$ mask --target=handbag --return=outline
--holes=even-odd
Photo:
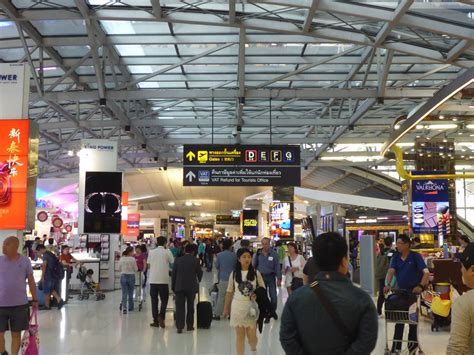
[[[30,316],[28,329],[23,335],[21,343],[21,353],[24,355],[39,355],[39,346],[40,342],[39,335],[39,327],[37,319],[37,309],[33,307],[31,316]]]
[[[295,277],[293,271],[292,274],[292,278],[291,285],[290,287],[292,291],[294,291],[304,285],[303,280],[302,278]],[[291,257],[289,256],[288,255],[289,264],[291,269],[292,267]]]
[[[260,311],[257,302],[253,300],[251,300],[250,305],[247,316],[249,319],[257,321],[259,317],[260,313]]]

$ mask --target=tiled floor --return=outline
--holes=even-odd
[[[39,316],[41,344],[40,355],[103,355],[107,354],[126,355],[165,354],[170,355],[197,355],[210,354],[214,355],[235,354],[235,339],[233,331],[229,326],[227,321],[213,322],[211,330],[198,330],[178,335],[173,325],[171,312],[167,321],[167,328],[164,330],[150,327],[151,316],[149,303],[146,303],[142,312],[135,312],[125,315],[119,314],[120,291],[108,293],[105,301],[97,302],[93,300],[83,301],[73,300],[61,310],[41,311]],[[427,322],[420,327],[421,340],[425,353],[430,355],[444,354],[449,336],[448,332],[432,333]],[[258,355],[284,355],[278,340],[279,322],[272,321],[259,336]],[[384,323],[381,318],[378,345],[374,354],[383,354],[385,334]],[[284,290],[280,296],[280,301],[287,296]],[[206,274],[206,280],[211,281],[210,274]],[[201,295],[207,293],[203,287]]]

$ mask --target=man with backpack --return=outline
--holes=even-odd
[[[37,249],[43,261],[42,268],[42,275],[40,283],[42,286],[42,290],[44,295],[45,309],[51,309],[50,305],[51,295],[57,300],[59,310],[66,304],[60,295],[60,289],[61,281],[64,277],[65,274],[63,266],[55,254],[47,250],[45,246],[42,244],[38,245]]]

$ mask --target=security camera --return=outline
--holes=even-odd
[[[237,128],[234,128],[232,132],[232,135],[233,137],[237,137],[238,133],[238,132]]]

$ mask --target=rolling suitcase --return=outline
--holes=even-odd
[[[200,301],[200,296],[198,291],[197,315],[197,328],[200,329],[209,329],[212,323],[213,311],[211,302],[205,301]]]

